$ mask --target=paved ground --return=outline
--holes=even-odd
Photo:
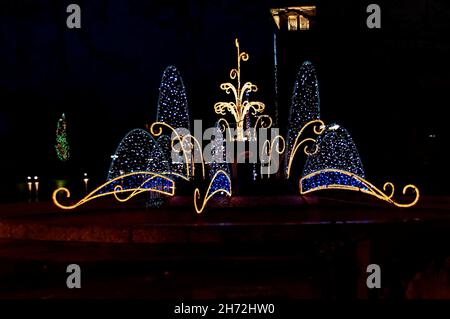
[[[139,201],[124,205],[106,201],[91,204],[77,211],[61,212],[49,203],[2,205],[0,209],[0,298],[239,298],[243,297],[316,298],[402,298],[415,274],[432,262],[438,262],[450,254],[447,242],[450,223],[450,198],[424,198],[418,207],[411,209],[400,209],[359,196],[337,201],[328,197],[286,197],[246,198],[234,197],[228,207],[215,207],[214,203],[200,216],[192,210],[191,198],[175,197],[168,206],[158,209],[141,209]],[[383,279],[384,289],[373,293],[365,287],[365,266],[372,262],[380,263],[385,270]],[[66,289],[66,265],[77,262],[82,268],[83,289],[78,290]]]

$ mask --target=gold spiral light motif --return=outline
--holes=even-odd
[[[232,195],[231,183],[231,179],[230,178],[226,172],[222,170],[218,170],[213,177],[210,182],[206,192],[203,200],[200,206],[198,205],[197,201],[201,198],[200,191],[198,188],[195,189],[194,194],[194,206],[197,213],[200,214],[202,213],[207,203],[216,193],[223,192],[228,196],[231,197]],[[215,180],[219,174],[223,174],[228,180],[229,186],[230,184],[230,189],[228,190],[229,189],[220,188],[210,193],[211,188]]]
[[[182,152],[185,159],[187,176],[194,175],[195,165],[195,155],[196,153],[200,154],[200,158],[202,167],[202,175],[205,179],[205,168],[202,149],[200,143],[194,136],[190,134],[180,135],[175,128],[164,122],[154,122],[150,127],[150,131],[155,137],[162,135],[162,127],[164,126],[168,128],[175,133],[176,137],[171,139],[171,147],[172,151],[178,153]],[[195,152],[195,148],[196,146],[199,152]],[[191,159],[188,158],[192,153]],[[179,145],[179,148],[176,146]],[[156,131],[156,127],[158,130]]]
[[[246,82],[241,87],[241,61],[248,61],[249,55],[245,52],[241,52],[238,39],[236,39],[235,44],[237,51],[237,67],[231,70],[229,75],[231,80],[237,80],[237,86],[229,82],[223,83],[219,87],[227,94],[233,94],[234,98],[234,101],[226,102],[217,102],[214,107],[216,114],[224,115],[228,112],[234,117],[236,125],[237,141],[245,141],[244,130],[244,121],[248,114],[250,114],[254,116],[264,111],[265,107],[264,103],[256,101],[247,101],[244,97],[246,93],[255,92],[258,90],[257,86],[250,82]],[[228,122],[226,122],[228,127],[230,127]]]
[[[163,194],[169,196],[173,196],[175,192],[175,182],[171,179],[163,175],[164,173],[160,174],[142,171],[140,172],[134,172],[122,175],[116,178],[110,180],[101,185],[73,205],[63,205],[58,200],[58,194],[63,193],[67,199],[71,196],[69,189],[62,187],[57,189],[53,192],[52,199],[54,204],[58,207],[65,210],[72,210],[94,199],[106,196],[113,195],[119,202],[125,202],[137,195],[144,192],[154,192]],[[101,190],[113,183],[137,175],[149,176],[137,187],[125,189],[120,185],[116,185],[112,191],[102,193]],[[155,178],[159,178],[167,182],[171,186],[166,186],[167,190],[155,188],[143,188],[144,185]],[[118,194],[127,194],[126,198],[120,198]]]
[[[156,137],[160,136],[162,133],[162,127],[166,127],[170,129],[176,136],[176,138],[172,139],[171,137],[171,145],[172,151],[178,153],[183,150],[183,155],[185,160],[186,170],[186,176],[190,176],[190,170],[189,165],[190,161],[188,158],[188,154],[184,151],[184,147],[182,142],[182,138],[175,128],[174,128],[170,125],[164,122],[156,122],[152,123],[149,129],[150,133]],[[176,140],[180,142],[180,148],[178,149],[175,148],[174,140]],[[158,131],[155,131],[156,128],[158,128]]]
[[[414,206],[419,201],[420,195],[419,189],[414,185],[410,184],[405,186],[402,191],[404,196],[409,190],[413,191],[411,193],[415,195],[412,201],[408,203],[401,203],[393,199],[395,192],[394,184],[390,182],[386,182],[383,187],[383,191],[381,190],[365,179],[353,173],[347,171],[334,169],[324,169],[312,173],[305,176],[300,179],[299,184],[300,194],[302,195],[310,193],[315,191],[329,189],[338,189],[354,191],[359,191],[373,196],[379,199],[387,202],[398,207],[406,208]],[[315,176],[327,172],[335,172],[346,175],[358,181],[367,188],[366,189],[354,186],[336,184],[332,184],[324,186],[320,186],[312,188],[306,191],[303,190],[303,181]],[[388,187],[391,192],[386,192]]]
[[[263,145],[261,152],[261,158],[262,158],[267,155],[268,161],[267,165],[268,167],[267,171],[269,171],[272,161],[272,157],[273,151],[274,149],[276,153],[280,155],[284,153],[286,146],[285,140],[281,135],[277,135],[270,141],[271,140],[266,140]],[[261,170],[262,172],[263,168],[261,165]],[[261,174],[262,176],[265,174]]]
[[[325,129],[325,125],[323,121],[317,119],[308,122],[302,127],[300,131],[297,135],[293,145],[292,150],[290,154],[286,174],[289,179],[293,160],[300,146],[306,144],[304,148],[304,152],[306,155],[310,155],[314,154],[317,150],[317,145],[314,151],[309,151],[307,143],[314,145],[316,144],[317,140],[313,138],[305,138],[301,139],[305,130],[312,126],[314,134],[319,135],[323,133]]]
[[[202,177],[205,178],[205,167],[202,149],[200,143],[193,135],[189,134],[182,136],[182,139],[181,144],[186,144],[190,145],[191,153],[192,151],[193,155],[191,162],[191,166],[193,171],[194,171],[195,165],[195,154],[196,154],[195,150],[195,146],[197,146],[198,152],[196,153],[200,154],[200,158],[202,167]],[[194,172],[192,172],[192,175],[194,175]]]

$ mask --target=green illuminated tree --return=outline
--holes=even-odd
[[[67,127],[66,120],[64,112],[61,117],[58,121],[57,123],[56,136],[56,144],[55,146],[56,152],[58,159],[64,162],[70,159],[70,149],[69,144],[67,138]]]

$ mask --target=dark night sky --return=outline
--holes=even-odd
[[[0,163],[5,175],[0,184],[4,198],[17,192],[16,184],[30,174],[38,174],[44,179],[67,177],[76,178],[86,171],[98,182],[105,177],[111,156],[120,140],[127,131],[151,122],[155,116],[160,78],[165,67],[173,63],[180,70],[186,86],[193,118],[203,118],[209,125],[214,122],[213,103],[225,98],[218,85],[227,79],[229,70],[235,63],[234,37],[239,37],[243,49],[251,54],[242,74],[261,88],[256,97],[266,102],[269,111],[273,103],[273,54],[272,45],[274,28],[269,11],[270,1],[154,1],[98,0],[94,1],[6,1],[0,4],[0,140],[2,147]],[[317,46],[309,58],[316,63],[321,89],[321,109],[324,120],[340,122],[351,132],[358,146],[368,175],[381,182],[392,176],[404,182],[417,182],[429,192],[450,192],[439,177],[448,177],[446,148],[448,139],[445,116],[450,85],[450,5],[445,1],[377,1],[382,7],[382,30],[369,32],[365,26],[365,9],[369,1],[318,1],[318,20],[321,24],[317,37]],[[63,111],[67,115],[73,159],[69,167],[64,167],[55,160],[54,145],[56,121]],[[69,30],[66,26],[66,6],[72,2],[79,4],[82,10],[82,30]],[[428,139],[428,134],[437,134],[433,142]]]

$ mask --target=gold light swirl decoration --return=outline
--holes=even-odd
[[[209,185],[202,203],[200,207],[197,202],[201,197],[200,195],[200,191],[197,187],[194,192],[194,205],[195,209],[198,214],[202,213],[207,203],[216,193],[223,192],[228,196],[231,197],[232,195],[231,180],[227,173],[226,172],[222,170],[218,170],[215,174],[211,180]],[[223,175],[228,181],[229,189],[221,188],[216,189],[211,192],[211,188],[214,183],[218,177],[219,175]]]
[[[241,61],[248,61],[249,55],[245,52],[241,52],[238,39],[235,40],[235,45],[237,49],[237,68],[232,69],[230,72],[230,79],[237,80],[237,87],[233,84],[229,82],[223,83],[219,87],[228,94],[234,93],[234,102],[217,102],[214,106],[215,114],[226,115],[227,110],[234,117],[236,124],[236,141],[245,141],[244,130],[244,122],[247,115],[250,114],[255,115],[264,111],[265,107],[264,103],[255,101],[244,101],[244,97],[246,93],[255,92],[258,90],[257,86],[247,81],[241,88]],[[228,121],[226,122],[228,126],[229,127]]]
[[[181,141],[182,141],[182,138],[175,128],[174,128],[170,125],[164,122],[155,122],[153,123],[152,123],[149,129],[150,133],[156,137],[160,136],[162,133],[162,127],[164,126],[170,129],[176,136],[176,140]],[[183,155],[185,159],[186,171],[186,175],[189,177],[190,174],[188,154],[187,153],[183,151]],[[174,139],[171,139],[171,144],[172,150],[178,153],[183,149],[184,150],[183,146],[181,143],[181,148],[177,149],[175,149],[174,144]],[[156,132],[155,128],[159,128]]]
[[[171,139],[171,150],[177,153],[183,152],[186,168],[186,173],[187,177],[194,176],[195,170],[195,166],[196,154],[200,154],[200,159],[202,167],[202,175],[205,179],[205,167],[204,163],[203,154],[200,143],[193,135],[189,134],[182,135],[174,128],[170,125],[164,122],[153,122],[150,127],[149,130],[151,134],[157,137],[161,135],[163,126],[169,128],[176,136]],[[197,148],[197,152],[195,151]]]
[[[339,189],[355,191],[359,191],[373,196],[379,199],[387,202],[398,207],[406,208],[414,206],[418,201],[420,197],[419,189],[414,185],[410,184],[405,186],[402,191],[403,196],[410,190],[412,191],[411,193],[415,195],[413,200],[409,203],[400,203],[393,199],[395,192],[394,184],[390,182],[386,182],[383,187],[383,191],[378,188],[368,181],[361,177],[353,173],[347,171],[334,169],[324,169],[312,173],[305,176],[300,179],[299,184],[300,194],[303,195],[319,190],[330,189]],[[303,190],[303,182],[308,179],[320,174],[329,172],[334,172],[346,175],[353,179],[354,179],[361,183],[365,188],[353,186],[336,184],[331,184],[324,186],[318,186],[307,190]],[[387,193],[387,188],[391,189],[389,193]]]
[[[220,126],[220,131],[221,133],[225,133],[228,132],[228,135],[229,141],[233,141],[233,137],[231,134],[231,128],[229,123],[226,119],[222,118],[221,117],[218,121],[218,123]]]
[[[263,145],[261,152],[261,159],[265,157],[269,158],[268,159],[267,168],[267,175],[271,174],[270,173],[270,168],[272,161],[272,157],[273,151],[274,149],[276,153],[280,155],[284,153],[285,149],[285,140],[281,135],[277,135],[270,141],[271,140],[266,140]],[[263,178],[264,174],[262,173],[263,169],[263,166],[261,166],[261,175]]]
[[[305,145],[304,149],[304,153],[309,156],[317,152],[316,138],[303,138],[301,141],[300,139],[303,135],[304,131],[311,126],[315,135],[320,135],[324,132],[325,128],[325,123],[321,120],[317,119],[308,122],[302,127],[295,140],[290,154],[286,174],[289,179],[291,170],[293,160],[300,146],[301,146],[307,143],[313,144],[314,150],[310,150],[308,145]]]
[[[196,153],[200,154],[200,158],[202,167],[202,177],[205,178],[205,167],[202,149],[200,144],[198,140],[192,135],[188,134],[183,136],[180,144],[183,145],[189,145],[190,151],[191,149],[191,158],[192,176],[194,176],[195,168],[195,161],[196,157],[195,155]],[[195,150],[196,146],[197,148],[197,153]],[[185,151],[184,148],[183,151]]]
[[[272,118],[268,115],[262,115],[258,116],[254,126],[253,129],[253,139],[256,140],[257,140],[257,130],[259,124],[260,126],[260,128],[267,129],[271,127],[273,123]]]
[[[71,196],[70,191],[66,188],[62,187],[57,189],[53,192],[52,198],[55,205],[60,208],[66,210],[74,209],[88,202],[97,198],[112,195],[120,202],[125,202],[135,196],[144,192],[155,192],[169,196],[173,196],[175,193],[175,182],[171,179],[163,175],[172,173],[163,173],[159,174],[150,172],[141,171],[139,172],[134,172],[122,175],[110,180],[98,187],[87,195],[84,198],[72,205],[63,205],[58,200],[58,194],[63,193],[68,199]],[[119,181],[132,177],[138,177],[141,176],[146,176],[143,182],[137,187],[124,189],[122,185],[115,185],[112,191],[100,192],[105,189],[106,189],[113,184]],[[151,188],[146,188],[145,185],[155,179],[158,179],[168,184],[160,189],[159,184]],[[119,197],[119,194],[124,194],[128,196],[123,198]]]

